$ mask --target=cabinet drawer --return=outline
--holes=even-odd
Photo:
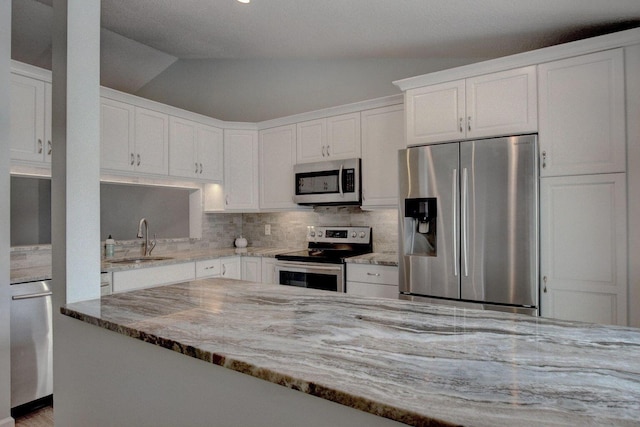
[[[221,272],[221,266],[220,259],[216,258],[216,259],[205,260],[201,261],[196,261],[195,266],[195,272],[196,278],[203,278],[208,277],[219,276]]]
[[[376,297],[398,299],[399,293],[397,285],[378,284],[347,281],[347,294],[369,297]]]
[[[347,266],[347,281],[353,281],[378,284],[398,285],[398,268],[395,266],[388,266],[364,264],[355,264],[349,263]]]

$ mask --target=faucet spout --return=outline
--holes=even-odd
[[[142,253],[143,256],[147,256],[150,254],[148,236],[148,222],[146,218],[142,218],[139,223],[137,235],[138,238],[143,238],[143,233],[144,235],[144,239],[145,239],[143,248]],[[144,228],[144,234],[143,231],[143,226]]]

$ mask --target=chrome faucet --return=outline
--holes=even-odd
[[[137,235],[138,239],[143,237],[143,224],[144,226],[144,237],[145,239],[142,254],[144,256],[149,256],[156,245],[155,234],[151,246],[149,245],[148,226],[148,222],[146,218],[142,218],[139,223]]]

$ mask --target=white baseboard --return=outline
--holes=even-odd
[[[15,427],[15,420],[11,417],[10,417],[0,420],[0,427]]]

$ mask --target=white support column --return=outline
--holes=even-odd
[[[11,382],[10,365],[10,256],[10,168],[9,164],[10,150],[10,65],[11,43],[11,0],[0,0],[0,427],[14,427],[14,421],[10,414],[11,403],[10,396],[10,386]]]
[[[53,0],[53,27],[52,90],[53,94],[52,127],[52,251],[54,302],[54,313],[58,312],[60,305],[100,297],[100,136],[99,132],[100,114],[99,82],[100,70],[100,0]],[[55,360],[55,343],[54,339],[54,364]]]

